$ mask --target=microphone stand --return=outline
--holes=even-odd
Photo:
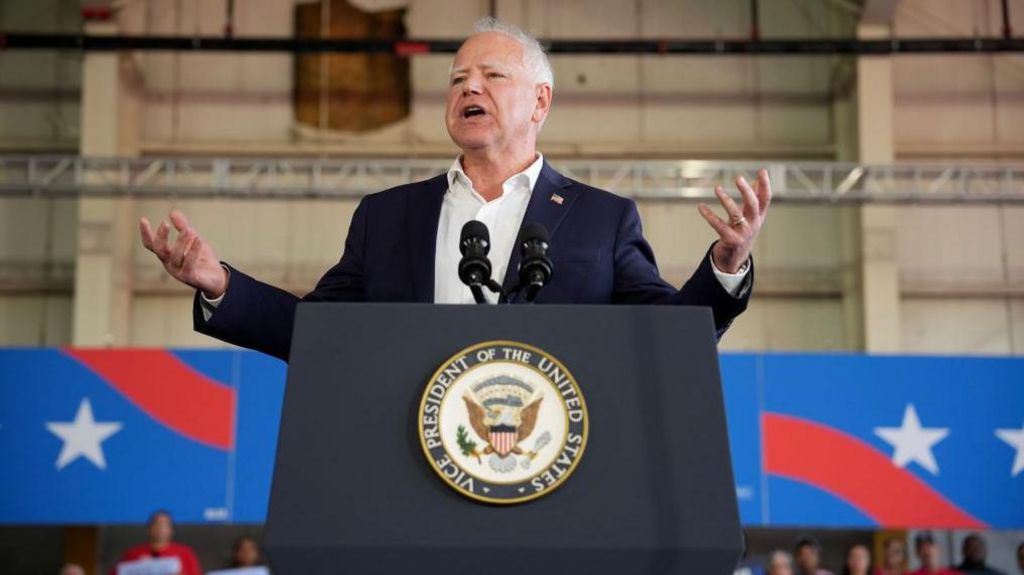
[[[485,282],[475,282],[469,285],[476,304],[483,304],[485,305],[489,303],[486,298],[483,292],[483,287],[487,287],[492,292],[498,294],[499,298],[498,303],[501,304],[507,303],[507,294],[501,290],[501,286],[492,279],[489,279]]]

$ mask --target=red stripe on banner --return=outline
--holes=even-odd
[[[93,350],[65,348],[64,352],[84,365],[113,387],[140,409],[162,424],[190,439],[218,449],[231,450],[234,446],[234,422],[236,410],[236,394],[233,389],[198,372],[166,350]]]
[[[884,527],[917,527],[986,529],[987,525],[958,507],[909,471],[895,466],[887,456],[860,439],[822,424],[788,415],[766,413],[762,415],[765,472],[771,474],[804,482],[830,493],[856,508]]]

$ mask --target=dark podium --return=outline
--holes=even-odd
[[[274,574],[436,574],[539,575],[668,573],[698,575],[731,575],[742,546],[711,313],[708,309],[653,306],[451,306],[416,304],[306,303],[298,307],[265,539]],[[417,430],[417,412],[429,378],[445,360],[463,348],[489,340],[510,340],[538,347],[561,360],[576,377],[589,412],[589,440],[575,472],[555,491],[534,501],[511,505],[486,504],[462,496],[440,479],[426,460]]]

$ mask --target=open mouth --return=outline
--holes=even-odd
[[[471,105],[465,108],[462,113],[462,117],[465,119],[486,115],[486,111],[480,106]]]

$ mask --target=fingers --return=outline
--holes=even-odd
[[[178,232],[182,232],[189,227],[189,223],[184,213],[174,208],[169,215],[171,221]]]
[[[149,220],[143,216],[139,223],[140,233],[143,245],[150,251],[153,252],[155,239]]]
[[[193,269],[196,267],[203,242],[197,233],[188,247],[186,248],[181,265],[181,269]]]
[[[763,216],[765,213],[771,200],[772,195],[770,181],[768,171],[765,169],[761,169],[758,173],[756,187],[757,197],[759,201],[759,215]]]
[[[169,231],[169,225],[165,222],[161,222],[154,236],[147,218],[140,219],[140,229],[142,236],[144,246],[155,254],[162,262],[166,262],[168,256],[170,251],[167,242]]]
[[[743,212],[743,216],[751,218],[760,214],[759,201],[754,191],[742,176],[737,176],[735,181],[737,187],[744,199]]]
[[[169,261],[165,261],[165,264],[169,264],[176,269],[180,270],[184,264],[185,257],[197,236],[197,233],[192,228],[187,228],[180,233],[170,253]]]
[[[729,224],[724,221],[709,207],[706,204],[702,203],[698,205],[698,210],[700,214],[719,235],[722,238],[734,233]]]
[[[183,264],[185,257],[198,235],[189,225],[187,218],[181,211],[175,209],[170,212],[170,224],[166,221],[162,221],[154,234],[148,218],[140,218],[139,226],[143,244],[148,249],[154,253],[166,265],[170,265],[179,269]],[[172,224],[179,233],[173,247],[169,246],[168,241]]]
[[[735,220],[743,217],[743,213],[733,200],[725,191],[721,185],[717,185],[714,189],[715,194],[731,220]]]
[[[161,221],[156,232],[156,242],[155,246],[157,255],[163,257],[166,253],[168,251],[167,244],[170,228],[169,224],[165,221]]]

